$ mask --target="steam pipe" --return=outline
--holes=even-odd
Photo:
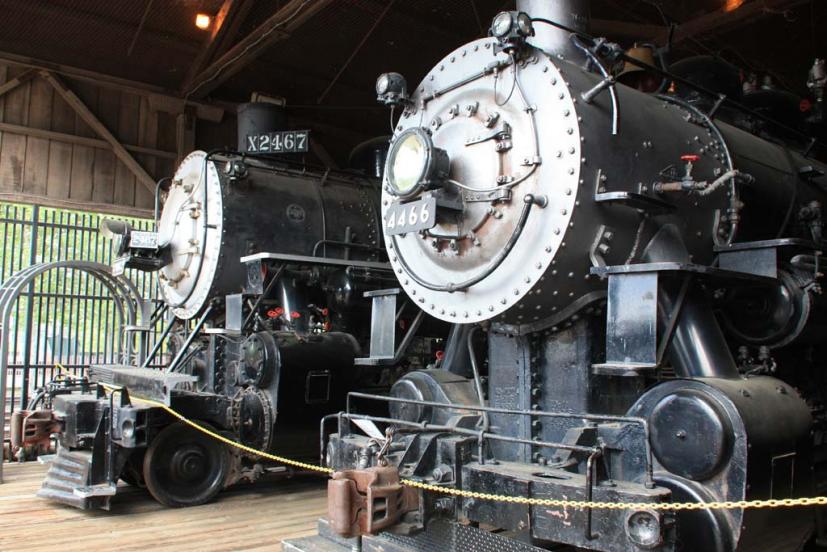
[[[695,287],[690,288],[681,306],[679,286],[669,286],[669,283],[659,282],[658,313],[659,333],[665,334],[669,316],[675,307],[680,309],[671,341],[666,352],[676,372],[680,377],[691,378],[707,377],[736,378],[740,376],[726,340],[711,308],[703,294]],[[658,230],[642,253],[642,262],[669,262],[690,263],[691,259],[676,227],[668,223]]]

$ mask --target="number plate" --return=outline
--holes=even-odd
[[[428,229],[434,227],[436,223],[436,200],[432,197],[426,197],[426,198],[403,204],[394,204],[390,206],[386,212],[384,222],[386,235],[394,235]]]
[[[156,232],[136,231],[132,231],[130,234],[129,245],[131,248],[152,249],[157,249],[158,245],[158,235]]]
[[[124,273],[125,269],[126,261],[127,263],[129,257],[121,257],[113,261],[111,271],[113,276],[120,276]]]
[[[284,131],[253,135],[247,135],[246,150],[249,153],[278,153],[309,152],[309,130],[299,130],[297,131]]]

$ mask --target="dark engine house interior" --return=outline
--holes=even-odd
[[[815,551],[827,548],[827,325],[823,286],[824,206],[827,195],[827,5],[820,0],[343,0],[176,0],[166,1],[0,0],[0,387],[0,550],[127,548],[322,551]]]

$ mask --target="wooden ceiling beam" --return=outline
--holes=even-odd
[[[0,51],[0,62],[34,69],[35,74],[41,71],[47,71],[73,79],[92,83],[98,86],[121,91],[140,96],[147,97],[154,109],[175,114],[182,112],[187,105],[195,106],[198,118],[208,120],[212,122],[220,122],[224,114],[224,107],[217,105],[185,100],[173,92],[161,87],[147,83],[121,78],[67,65],[58,64],[39,59],[6,52]]]
[[[155,181],[109,130],[75,93],[67,87],[60,77],[48,71],[41,71],[40,76],[45,79],[81,118],[91,128],[110,145],[114,154],[118,157],[135,176],[138,181],[154,194],[155,190]]]
[[[0,85],[0,97],[13,90],[22,84],[30,80],[37,75],[37,71],[33,69],[28,69],[16,77]]]
[[[233,10],[230,16],[224,24],[221,35],[217,41],[216,47],[213,53],[213,58],[224,54],[230,48],[234,45],[239,32],[248,15],[255,4],[255,0],[236,0],[238,5]],[[208,64],[213,59],[207,59]]]
[[[195,78],[204,68],[212,58],[223,39],[229,27],[238,14],[239,9],[246,4],[248,7],[252,2],[240,0],[225,0],[215,16],[210,31],[205,38],[201,48],[189,68],[183,81],[181,88],[185,90],[191,86]]]
[[[677,44],[686,40],[719,34],[729,29],[743,26],[765,14],[790,9],[810,1],[811,0],[753,0],[732,11],[726,11],[723,7],[678,25],[675,30],[672,40],[672,44]],[[656,43],[664,45],[668,38],[668,30],[661,30],[660,32],[652,35]]]
[[[185,97],[196,99],[203,98],[248,64],[273,44],[287,38],[307,21],[330,4],[333,0],[289,0],[268,19],[197,75],[192,84],[184,92]]]

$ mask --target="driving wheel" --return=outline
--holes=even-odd
[[[146,487],[158,502],[171,507],[183,507],[202,504],[212,499],[225,485],[230,468],[230,455],[225,446],[218,441],[182,422],[177,422],[163,429],[152,442],[148,448],[144,459],[143,474]],[[200,425],[211,430],[213,429],[201,421]]]

